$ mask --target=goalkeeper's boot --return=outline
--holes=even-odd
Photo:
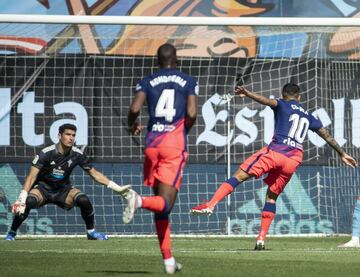
[[[6,241],[13,241],[15,240],[16,232],[12,231],[9,231],[6,237],[5,238]]]
[[[89,233],[87,233],[87,239],[90,240],[107,240],[109,239],[107,235],[102,233],[96,232],[95,230]]]
[[[254,250],[256,250],[260,251],[265,250],[265,244],[263,240],[257,240],[256,244],[254,248]]]
[[[175,265],[165,265],[165,272],[168,274],[175,274],[177,272],[181,271],[181,270],[183,266],[179,263],[175,262]]]
[[[351,240],[346,243],[339,245],[337,246],[340,248],[359,248],[360,246],[359,239],[354,239],[352,238]]]
[[[209,216],[213,213],[214,207],[209,206],[207,203],[203,203],[205,204],[201,204],[190,209],[190,213],[194,215],[209,215]]]
[[[123,214],[123,222],[126,224],[130,223],[134,217],[134,215],[138,207],[137,205],[138,199],[136,198],[140,197],[134,190],[130,189],[127,193],[125,197],[125,198],[127,201],[127,206],[124,211]]]

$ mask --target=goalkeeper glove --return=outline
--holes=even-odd
[[[122,196],[125,197],[131,187],[131,185],[126,185],[120,186],[115,183],[116,182],[110,181],[109,182],[107,187],[118,193]]]
[[[22,190],[18,198],[12,206],[12,212],[15,214],[21,215],[24,214],[26,206],[26,200],[28,195],[27,191],[23,190]]]

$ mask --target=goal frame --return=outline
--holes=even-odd
[[[30,15],[8,14],[0,14],[0,23],[29,23],[38,24],[42,23],[51,24],[88,24],[111,25],[117,24],[132,25],[174,25],[213,26],[220,25],[229,26],[234,25],[245,26],[302,26],[345,27],[353,27],[360,26],[360,18],[328,17],[184,17],[154,16],[97,16],[61,15]]]
[[[8,14],[0,14],[0,23],[14,23],[37,24],[81,24],[104,25],[177,25],[200,26],[285,26],[299,27],[310,26],[333,27],[360,27],[360,18],[328,17],[192,17],[146,16],[90,16],[68,15],[30,15]],[[228,237],[231,232],[230,220],[228,220]],[[227,174],[230,178],[230,164],[228,164],[228,170]],[[227,129],[230,133],[230,123],[228,123]],[[230,153],[230,145],[229,142],[227,152]],[[230,198],[228,198],[228,205],[230,205]],[[227,162],[230,163],[229,157]],[[318,237],[318,234],[313,235]]]

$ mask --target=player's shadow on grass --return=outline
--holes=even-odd
[[[131,271],[113,270],[97,270],[95,271],[86,271],[86,273],[91,274],[102,274],[104,276],[108,276],[122,274],[150,274],[153,272],[145,271]]]
[[[268,252],[272,249],[269,248],[267,248],[264,250],[258,251],[260,250],[254,250],[254,248],[237,248],[233,249],[228,249],[229,252],[233,251],[236,252]]]

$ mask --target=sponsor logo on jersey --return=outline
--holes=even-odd
[[[198,82],[195,87],[195,93],[198,97],[199,93],[199,89]]]
[[[176,129],[175,125],[167,124],[162,124],[158,122],[152,126],[152,131],[155,132],[170,132]]]
[[[298,143],[290,138],[285,139],[283,140],[283,144],[286,144],[290,146],[298,149],[303,150],[303,148],[302,144]]]
[[[39,155],[36,155],[33,160],[32,163],[33,164],[35,165],[38,161],[39,159]]]
[[[59,168],[54,168],[51,175],[53,175],[51,176],[57,179],[63,179],[64,177],[64,173],[65,171],[60,168],[62,167],[57,167]]]

